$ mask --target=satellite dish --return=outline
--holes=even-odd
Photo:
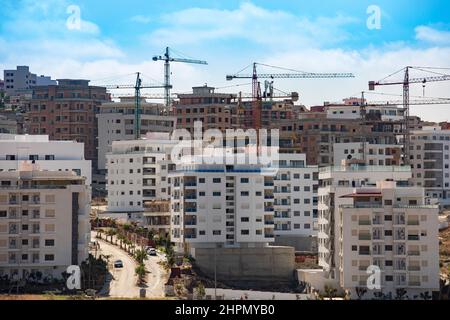
[[[347,160],[351,160],[352,159],[352,155],[350,153],[347,157]]]

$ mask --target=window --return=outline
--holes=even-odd
[[[393,281],[393,276],[391,275],[386,275],[385,277],[385,281],[389,281],[389,282]]]
[[[305,230],[306,229],[310,229],[310,225],[311,224],[307,223],[305,224],[304,225]]]
[[[46,239],[45,242],[45,246],[49,247],[53,247],[55,244],[55,240],[53,239]]]
[[[45,160],[55,160],[55,156],[53,155],[45,155]]]
[[[46,254],[44,258],[46,262],[47,261],[54,261],[54,255],[52,254]]]
[[[199,178],[199,183],[205,183],[205,178]]]
[[[352,251],[357,251],[357,246],[356,245],[352,245]]]
[[[221,183],[221,178],[213,178],[213,183]]]
[[[249,230],[241,230],[241,235],[249,235]]]
[[[22,229],[23,231],[27,231],[28,230],[28,226],[29,225],[26,224],[22,225]]]
[[[249,217],[241,217],[241,222],[249,222]]]
[[[249,192],[247,191],[241,191],[241,196],[249,196]]]
[[[386,260],[385,262],[385,266],[393,266],[393,261],[391,260]]]
[[[249,178],[241,178],[240,182],[241,180],[241,183],[249,183]]]
[[[393,247],[392,245],[385,245],[385,251],[392,251]]]
[[[392,230],[385,230],[384,232],[385,236],[392,236]]]
[[[213,191],[213,196],[221,196],[221,192],[216,192],[218,191],[214,192]]]
[[[199,194],[199,196],[205,196],[205,192],[204,191],[200,191]]]
[[[213,230],[213,235],[221,235],[221,230]]]

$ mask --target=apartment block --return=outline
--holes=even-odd
[[[119,102],[115,102],[103,103],[99,108],[99,112],[96,116],[98,120],[98,169],[104,171],[106,168],[106,153],[111,151],[111,145],[113,141],[126,140],[135,140],[135,97],[122,97]],[[176,128],[176,117],[170,114],[163,114],[164,106],[160,104],[148,103],[142,98],[140,106],[141,106],[140,123],[140,132],[143,137],[148,132],[170,132]]]
[[[359,161],[348,161],[341,166],[322,168],[319,173],[319,253],[319,264],[323,269],[322,277],[312,276],[312,272],[303,272],[302,281],[309,281],[322,290],[325,284],[331,285],[343,292],[347,291],[353,298],[357,297],[358,288],[367,289],[366,298],[380,297],[381,293],[394,299],[398,289],[406,289],[409,299],[417,298],[422,291],[431,293],[439,288],[438,241],[438,206],[430,205],[422,188],[408,186],[408,180],[412,176],[410,167],[394,166],[367,166]],[[369,266],[379,267],[379,288],[368,289],[368,279],[371,273],[366,272]]]
[[[0,172],[5,171],[14,171],[18,169],[23,161],[30,161],[39,166],[42,171],[63,171],[74,172],[78,175],[84,177],[87,185],[91,186],[91,161],[84,159],[84,144],[73,141],[50,141],[48,135],[24,135],[0,134]]]
[[[233,103],[237,96],[235,94],[215,93],[215,88],[206,86],[193,87],[193,93],[178,95],[179,101],[174,107],[177,118],[177,127],[186,129],[193,134],[194,130],[194,122],[201,121],[205,130],[210,129],[215,129],[224,130],[232,127],[233,109],[237,106]]]
[[[258,165],[243,165],[193,164],[188,163],[177,166],[175,173],[171,173],[171,238],[179,252],[191,253],[194,257],[196,248],[212,248],[217,245],[230,248],[236,248],[263,247],[274,240],[274,217],[273,176],[264,176],[262,167]]]
[[[9,119],[5,116],[0,114],[0,134],[5,134],[3,133],[12,134],[16,134],[17,132],[17,122],[11,119]]]
[[[28,119],[27,128],[29,134],[48,134],[50,140],[67,140],[80,142],[84,143],[86,159],[91,160],[93,168],[97,168],[97,138],[98,134],[96,114],[101,103],[110,100],[105,88],[93,86],[89,86],[89,80],[78,80],[62,79],[58,81],[58,85],[39,86],[33,87],[33,96],[27,108],[27,115]]]
[[[421,130],[411,131],[410,162],[413,174],[411,181],[414,185],[424,187],[426,191],[426,196],[438,199],[441,205],[450,205],[450,130],[443,130],[439,127],[425,127]]]
[[[317,199],[318,181],[318,166],[306,166],[306,155],[302,154],[279,154],[279,160],[274,164],[277,169],[277,173],[273,178],[273,192],[267,191],[265,197],[274,199],[274,223],[275,245],[290,245],[295,247],[299,251],[315,251],[317,243],[318,221]],[[265,182],[268,187],[272,182]]]
[[[175,169],[171,159],[171,150],[178,141],[170,141],[170,133],[161,133],[147,133],[146,137],[140,140],[116,141],[112,142],[112,151],[106,154],[107,164],[107,170],[108,214],[120,216],[126,215],[126,218],[143,224],[147,226],[155,225],[157,229],[163,228],[158,222],[168,223],[167,218],[170,213],[167,202],[170,198],[169,172]],[[169,224],[164,224],[164,228],[168,231]]]
[[[434,292],[439,292],[439,252],[438,229],[438,206],[426,204],[423,188],[399,186],[395,181],[379,181],[374,188],[369,186],[354,189],[351,193],[341,196],[341,198],[350,200],[350,204],[341,204],[337,209],[336,223],[338,232],[336,236],[336,249],[339,259],[336,264],[339,275],[339,284],[341,288],[350,292],[353,298],[357,298],[357,287],[367,287],[369,274],[367,272],[369,266],[377,266],[381,272],[379,280],[380,287],[377,291],[368,289],[368,298],[376,297],[375,292],[382,293],[391,299],[396,297],[398,289],[405,289],[409,299],[420,299],[420,293],[428,292],[430,296]]]
[[[400,165],[402,158],[402,147],[397,144],[373,144],[366,142],[351,142],[349,143],[335,143],[333,146],[333,153],[334,166],[338,166],[341,165],[342,160],[347,160],[351,159],[362,160],[367,165],[377,165],[381,166],[388,165]]]
[[[35,74],[31,73],[28,66],[17,66],[17,69],[8,70],[4,70],[4,78],[5,86],[4,84],[5,91],[7,95],[13,95],[30,90],[35,86],[44,85],[56,85],[56,81],[52,80],[48,77],[42,75],[38,76]]]
[[[7,276],[13,279],[41,275],[41,279],[61,278],[69,265],[78,265],[88,257],[88,247],[90,239],[90,226],[89,222],[90,204],[90,191],[83,177],[78,176],[72,172],[42,171],[37,165],[23,162],[18,170],[0,172],[0,276]]]

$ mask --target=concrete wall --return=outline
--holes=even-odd
[[[206,248],[197,248],[193,249],[193,253],[196,263],[200,270],[209,275],[214,275],[215,258],[216,256],[217,276],[218,280],[268,280],[266,281],[281,280],[288,281],[293,280],[294,262],[294,247],[278,247],[270,246],[261,248],[217,248],[216,255],[214,253],[214,249]]]
[[[307,236],[282,235],[275,237],[274,246],[287,246],[294,247],[295,251],[311,252],[317,252],[318,248],[317,237]]]

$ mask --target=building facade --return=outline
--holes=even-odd
[[[443,130],[439,127],[425,127],[421,130],[411,131],[410,159],[413,175],[411,181],[415,186],[425,187],[427,197],[437,198],[442,205],[450,205],[450,130]]]
[[[28,106],[27,111],[28,122],[27,126],[29,134],[44,134],[48,135],[50,140],[67,140],[80,142],[84,143],[85,150],[84,152],[86,159],[91,160],[93,168],[97,168],[97,138],[98,134],[96,114],[101,103],[109,100],[109,96],[106,92],[105,88],[101,87],[89,86],[89,80],[72,80],[64,79],[58,81],[58,85],[38,86],[33,88],[33,96]]]
[[[232,127],[233,111],[237,105],[233,103],[237,96],[235,94],[215,93],[215,88],[206,86],[193,87],[193,93],[178,95],[179,101],[174,107],[175,112],[177,119],[177,127],[180,128],[186,129],[192,134],[194,131],[194,122],[201,121],[203,125],[204,130],[211,129],[215,129],[224,130]]]
[[[171,159],[171,151],[176,141],[171,141],[168,133],[148,133],[146,137],[140,140],[116,141],[112,142],[112,151],[106,154],[108,206],[107,211],[110,216],[125,216],[129,219],[154,229],[164,229],[168,232],[169,225],[168,218],[170,213],[168,203],[170,196],[169,172],[175,169]]]
[[[20,168],[14,171],[0,172],[0,275],[15,279],[26,278],[42,279],[62,278],[62,273],[71,265],[78,265],[88,257],[88,249],[90,238],[90,226],[89,222],[90,204],[90,191],[83,178],[71,172],[54,172],[39,170],[38,166],[29,162],[22,164]]]
[[[273,176],[263,174],[263,167],[256,165],[217,165],[191,164],[187,163],[178,166],[171,176],[171,238],[175,245],[177,251],[191,254],[195,257],[195,248],[212,248],[216,245],[233,248],[262,247],[274,241],[274,215]]]
[[[90,188],[91,182],[91,161],[84,159],[84,147],[82,143],[78,143],[74,141],[50,141],[48,135],[22,135],[0,134],[0,171],[11,171],[18,170],[22,161],[31,161],[37,165],[44,171],[72,171],[85,178],[86,183]]]
[[[41,86],[53,85],[57,84],[55,80],[51,80],[51,78],[46,76],[41,75],[39,77],[35,74],[31,73],[28,66],[17,66],[16,70],[4,70],[4,85],[5,91],[7,95],[14,95],[23,92],[31,90],[35,86],[43,85]]]
[[[120,102],[114,102],[104,103],[99,107],[99,112],[96,116],[98,120],[98,170],[106,170],[106,153],[110,151],[112,142],[122,140],[135,140],[135,97],[130,98],[120,98]],[[140,105],[141,109],[141,121],[140,128],[142,137],[148,132],[170,132],[176,128],[176,117],[171,115],[165,115],[163,112],[164,106],[159,104],[145,102],[143,98]]]
[[[314,251],[316,247],[316,243],[318,228],[317,194],[318,186],[318,166],[306,166],[306,156],[303,154],[280,154],[278,162],[275,165],[277,172],[273,178],[274,218],[274,223],[275,245],[292,245],[299,251]]]
[[[421,292],[438,290],[439,267],[437,231],[438,221],[438,207],[429,205],[422,188],[409,187],[408,180],[411,176],[411,168],[395,166],[367,166],[360,162],[350,161],[343,166],[323,168],[319,174],[319,263],[322,267],[324,280],[351,294],[351,298],[357,297],[357,288],[367,288],[367,267],[374,266],[381,268],[380,280],[381,290],[367,290],[367,297],[372,298],[382,293],[395,298],[398,289],[406,289],[410,298],[417,296]]]
[[[419,294],[427,292],[431,298],[433,292],[439,292],[439,252],[438,229],[438,206],[426,204],[424,189],[419,187],[399,187],[395,181],[379,181],[375,187],[367,187],[355,188],[352,193],[342,196],[350,200],[352,204],[339,205],[337,221],[339,231],[336,235],[336,249],[339,254],[338,270],[340,287],[351,293],[353,298],[357,298],[357,287],[367,288],[369,275],[367,271],[370,266],[377,266],[381,272],[378,279],[380,287],[376,290],[368,290],[368,299],[382,293],[392,300],[399,295],[398,290],[402,289],[406,290],[405,295],[410,299],[421,299]]]
[[[352,142],[350,143],[334,143],[333,148],[334,156],[333,154],[334,166],[340,166],[342,161],[351,159],[362,160],[367,165],[377,165],[381,166],[388,165],[400,165],[402,158],[402,148],[400,145],[392,144],[373,144],[366,142]]]

